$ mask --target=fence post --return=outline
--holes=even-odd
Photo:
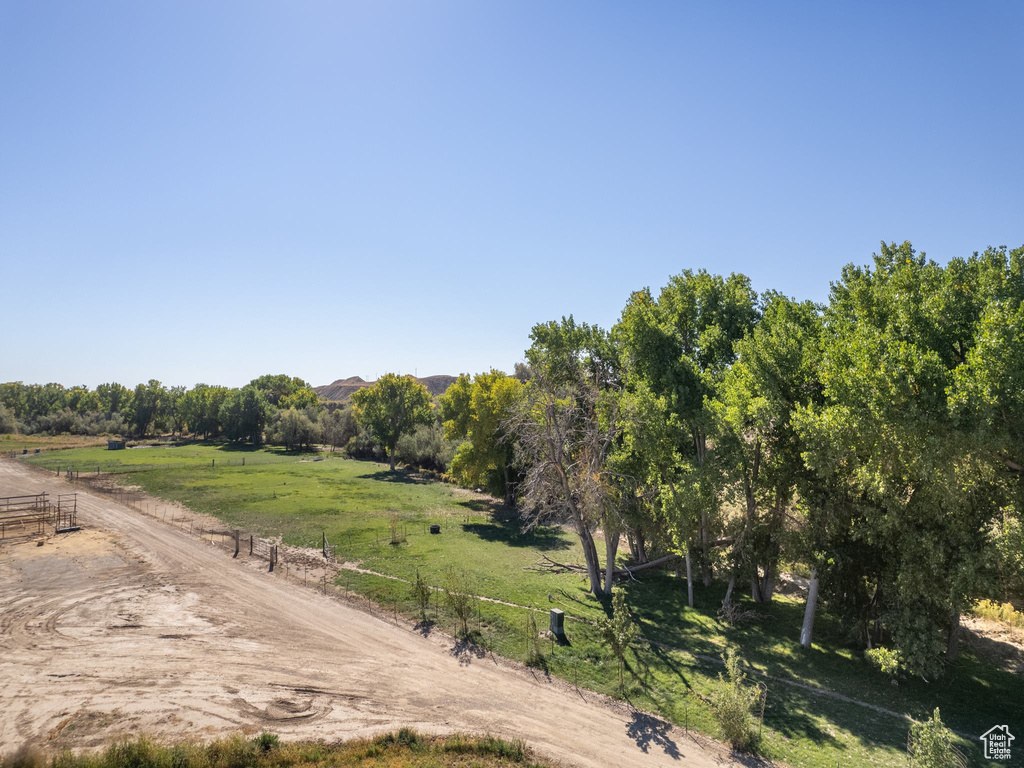
[[[233,534],[235,549],[233,557],[237,558],[239,554],[240,546],[240,529],[234,529]]]
[[[251,557],[253,554],[253,537],[254,536],[250,535],[250,551],[249,553]]]

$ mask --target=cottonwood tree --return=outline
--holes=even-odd
[[[672,278],[655,301],[649,290],[634,292],[612,333],[621,349],[623,367],[628,377],[645,379],[654,395],[663,397],[676,430],[676,449],[691,491],[680,495],[675,510],[682,517],[672,522],[677,531],[695,536],[705,586],[711,584],[711,545],[721,488],[717,471],[713,465],[713,443],[708,440],[714,421],[706,405],[714,395],[725,371],[735,358],[733,343],[744,336],[757,320],[756,296],[747,277],[735,274],[725,277],[687,270]],[[686,550],[692,549],[694,542],[688,542]]]
[[[387,373],[372,385],[357,391],[352,396],[357,422],[371,434],[386,450],[391,470],[395,469],[397,444],[402,435],[412,432],[416,425],[429,423],[431,416],[431,400],[427,388],[411,377]]]
[[[252,385],[248,385],[238,390],[231,390],[225,398],[220,411],[220,419],[226,437],[230,440],[247,440],[258,446],[262,444],[264,430],[272,409],[264,392]]]
[[[194,435],[202,435],[204,439],[219,433],[221,428],[220,413],[221,407],[229,392],[228,387],[214,386],[198,383],[184,394],[180,407],[182,412],[182,417],[190,433]]]
[[[96,386],[96,393],[99,403],[99,409],[109,417],[116,413],[122,413],[129,410],[133,391],[115,381]]]
[[[840,497],[824,507],[836,518],[818,527],[833,532],[826,544],[831,556],[820,583],[831,604],[855,609],[866,645],[891,639],[911,673],[929,677],[941,672],[941,654],[955,655],[959,615],[983,583],[992,520],[1000,508],[1000,485],[990,460],[975,438],[957,426],[947,402],[959,368],[969,360],[979,330],[979,317],[994,290],[1006,283],[1006,268],[987,258],[954,261],[945,269],[915,253],[909,243],[884,245],[872,268],[847,267],[834,287],[826,316],[822,361],[823,404],[798,407],[793,421],[805,447],[803,456],[825,485],[840,489]]]
[[[358,427],[352,407],[336,408],[322,412],[320,416],[320,424],[324,442],[331,446],[332,452],[337,448],[346,445],[358,432]]]
[[[807,473],[801,456],[802,446],[790,419],[796,406],[818,401],[820,389],[817,375],[820,322],[817,308],[811,302],[797,303],[777,293],[766,294],[759,324],[734,345],[738,358],[725,374],[710,407],[714,415],[715,439],[729,492],[743,510],[731,557],[732,569],[724,602],[728,605],[737,576],[741,572],[750,578],[751,596],[755,602],[770,602],[774,593],[784,528],[799,483]]]
[[[319,398],[307,382],[297,377],[291,377],[285,374],[272,375],[268,374],[252,380],[250,385],[260,390],[264,393],[268,403],[276,408],[285,408],[294,407],[300,409],[310,406],[318,406]]]
[[[502,494],[506,507],[514,503],[514,488],[517,477],[512,436],[506,433],[505,425],[522,397],[523,384],[517,379],[493,369],[487,373],[478,374],[471,379],[467,374],[461,375],[440,398],[440,408],[445,437],[450,440],[463,439],[451,461],[450,473],[464,486],[483,485]]]
[[[280,410],[274,416],[270,433],[272,442],[286,445],[287,450],[296,447],[309,449],[317,442],[320,436],[320,430],[317,423],[310,414],[292,407]]]
[[[155,418],[159,412],[167,393],[165,388],[158,380],[152,379],[145,384],[140,384],[136,386],[131,402],[130,420],[135,425],[138,436],[144,436]]]
[[[595,326],[577,324],[570,318],[535,326],[531,334],[532,344],[526,355],[533,373],[518,406],[504,427],[516,439],[517,459],[524,472],[520,498],[524,517],[529,526],[554,519],[571,525],[579,538],[584,555],[591,593],[598,596],[610,593],[621,524],[617,505],[618,491],[608,458],[621,431],[614,375],[614,357],[607,334]],[[599,527],[603,530],[606,548],[604,585],[593,533]]]

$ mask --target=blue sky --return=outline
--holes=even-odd
[[[634,289],[659,286],[685,267],[747,273],[756,287],[822,301],[845,262],[867,263],[881,240],[909,240],[940,262],[992,245],[1024,244],[1024,3],[929,3],[445,2],[60,2],[0,0],[0,379],[96,384],[105,380],[240,384],[264,372],[286,372],[320,384],[351,374],[371,378],[389,370],[432,374],[511,367],[522,356],[532,324],[568,314],[609,327]]]

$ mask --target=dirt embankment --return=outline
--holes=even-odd
[[[227,732],[271,730],[289,738],[341,738],[366,736],[408,725],[429,733],[472,731],[526,739],[543,757],[575,766],[708,766],[731,762],[721,745],[686,734],[655,718],[489,656],[460,653],[443,635],[422,636],[410,627],[302,586],[296,574],[268,573],[266,561],[232,556],[225,546],[212,546],[182,525],[144,514],[78,487],[81,532],[51,539],[42,547],[26,544],[0,544],[0,752],[10,752],[27,741],[55,749],[94,747],[124,733],[146,732],[164,738],[207,737]],[[0,461],[0,495],[69,491],[65,482],[10,460]]]

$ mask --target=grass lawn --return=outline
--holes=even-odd
[[[618,691],[617,666],[591,623],[605,615],[606,606],[589,595],[580,575],[535,569],[541,553],[563,562],[581,562],[576,538],[553,526],[522,533],[516,520],[482,497],[375,464],[331,457],[314,463],[311,455],[195,444],[176,448],[138,448],[122,451],[88,448],[31,456],[26,460],[45,467],[124,473],[124,482],[265,535],[279,535],[291,545],[319,546],[322,532],[337,546],[338,559],[384,574],[412,580],[417,570],[431,584],[440,586],[448,567],[464,570],[471,592],[522,606],[564,609],[571,646],[560,647],[541,642],[535,667],[585,687],[626,698],[638,706],[714,736],[718,733],[705,700],[722,668],[713,661],[732,643],[755,669],[776,677],[822,687],[854,699],[922,719],[938,706],[947,725],[973,738],[960,747],[973,765],[983,764],[978,737],[996,723],[1024,732],[1024,679],[979,660],[967,649],[944,677],[934,682],[904,681],[897,687],[867,666],[859,652],[847,644],[837,621],[821,610],[813,649],[806,651],[797,646],[803,606],[799,600],[780,596],[770,607],[755,606],[759,619],[733,628],[716,619],[724,587],[696,588],[696,608],[687,608],[685,582],[662,572],[622,585],[644,639],[628,657],[626,689]],[[756,675],[769,689],[764,725],[764,750],[768,756],[799,766],[905,765],[906,720]],[[486,649],[513,659],[526,660],[529,610],[481,601],[466,654]],[[418,612],[407,584],[371,575],[347,574],[340,578],[347,586],[413,617]],[[435,604],[428,615],[451,632],[453,618]],[[439,537],[425,533],[430,522],[443,526]],[[391,544],[391,524],[396,524],[402,541]],[[535,613],[537,628],[546,629],[546,614]],[[649,727],[638,717],[637,734]]]

